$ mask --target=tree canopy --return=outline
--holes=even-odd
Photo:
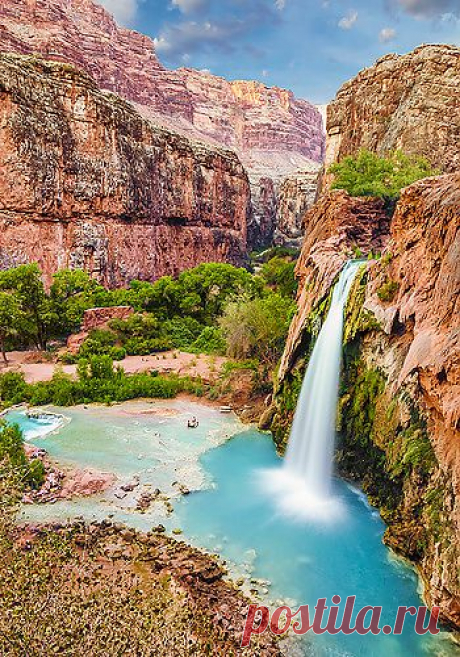
[[[331,189],[344,189],[352,196],[373,196],[394,199],[398,198],[403,188],[419,180],[440,173],[434,169],[426,158],[418,156],[409,156],[400,151],[396,151],[385,157],[381,157],[363,148],[356,156],[347,156],[340,162],[332,165],[329,170],[335,177]]]

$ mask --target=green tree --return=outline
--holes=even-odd
[[[50,289],[50,296],[53,308],[58,318],[58,324],[57,331],[64,335],[79,331],[84,312],[88,309],[98,304],[94,303],[98,296],[105,292],[104,288],[96,281],[90,277],[88,273],[82,270],[67,270],[58,271],[53,277],[53,282]]]
[[[43,465],[40,461],[35,459],[29,462],[25,454],[22,433],[17,425],[9,426],[4,421],[0,421],[0,463],[8,462],[9,466],[19,478],[24,483],[35,488],[39,488],[43,484],[45,473]]]
[[[146,308],[154,313],[160,319],[171,319],[175,317],[188,316],[205,325],[212,325],[222,313],[224,307],[230,298],[244,294],[251,296],[259,296],[263,288],[263,281],[254,277],[245,269],[222,263],[207,263],[181,273],[178,278],[164,277],[158,280],[149,291],[150,298],[146,298]]]
[[[0,292],[0,348],[4,361],[7,362],[6,345],[8,340],[17,336],[21,329],[21,326],[24,322],[24,318],[19,301],[12,293],[4,292]]]
[[[265,282],[269,285],[274,287],[281,295],[293,298],[296,294],[297,290],[297,282],[295,276],[295,269],[296,263],[279,256],[275,256],[262,265],[260,273]]]
[[[433,169],[427,159],[419,156],[409,156],[400,151],[393,152],[386,157],[381,157],[363,148],[356,156],[347,156],[340,162],[332,165],[328,171],[336,176],[331,189],[344,189],[352,196],[372,196],[397,199],[402,189],[416,181],[440,173]]]
[[[19,305],[21,312],[21,320],[18,324],[17,329],[18,335],[23,343],[34,343],[39,349],[46,349],[51,329],[56,325],[58,317],[48,296],[45,291],[41,276],[41,272],[37,264],[32,263],[0,272],[0,290],[7,291],[14,295]]]
[[[282,352],[291,320],[295,311],[295,305],[293,301],[276,293],[272,292],[262,298],[248,299],[244,297],[228,304],[220,321],[222,332],[227,344],[227,352],[230,357],[242,359],[256,358],[267,365],[274,366],[280,357]]]

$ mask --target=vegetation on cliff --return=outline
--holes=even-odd
[[[346,156],[340,162],[333,164],[328,171],[335,176],[332,185],[332,189],[344,189],[352,196],[371,196],[387,198],[393,200],[397,199],[402,189],[418,180],[438,174],[425,157],[409,156],[400,151],[395,152],[386,157],[381,157],[363,148],[356,156]]]

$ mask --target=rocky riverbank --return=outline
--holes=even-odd
[[[78,654],[115,654],[120,651],[126,655],[169,655],[173,656],[198,654],[281,655],[280,650],[272,636],[267,634],[254,641],[252,647],[244,651],[240,649],[241,636],[249,601],[227,578],[226,570],[212,557],[166,536],[160,526],[146,535],[109,522],[88,525],[76,522],[69,526],[25,526],[2,533],[0,545],[3,566],[0,578],[2,590],[7,592],[0,603],[0,649],[9,655],[40,654],[65,651],[69,645],[79,645]],[[27,615],[27,626],[23,632],[17,632],[12,607]]]

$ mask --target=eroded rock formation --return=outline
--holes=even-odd
[[[460,628],[460,581],[458,569],[460,548],[460,174],[422,180],[403,191],[391,222],[389,240],[381,258],[365,264],[353,288],[347,311],[343,394],[340,409],[340,438],[337,457],[339,469],[346,476],[359,480],[387,523],[386,542],[419,565],[424,580],[426,598],[431,605],[440,605],[443,619]],[[359,245],[365,253],[385,245],[385,213],[381,201],[352,199],[340,191],[324,197],[307,216],[308,231],[298,269],[300,284],[297,316],[293,322],[281,369],[276,400],[274,427],[278,443],[283,446],[309,353],[325,314],[331,287],[354,245]]]
[[[2,50],[31,54],[39,53],[48,59],[71,63],[91,75],[102,89],[109,90],[136,104],[141,113],[155,122],[177,132],[221,146],[229,147],[237,152],[249,174],[253,188],[253,228],[249,235],[261,242],[270,242],[275,228],[276,214],[272,211],[277,202],[277,192],[283,178],[300,169],[310,168],[321,162],[324,154],[324,138],[321,114],[309,102],[296,98],[289,90],[269,88],[259,82],[243,81],[230,82],[205,72],[185,68],[173,71],[165,69],[156,56],[152,40],[131,30],[118,27],[112,17],[100,6],[89,0],[5,0],[0,4],[0,37]],[[272,198],[268,201],[266,177],[272,179]]]
[[[280,188],[277,212],[277,219],[275,223],[274,242],[278,245],[284,245],[295,248],[301,248],[304,236],[304,220],[306,212],[312,207],[317,198],[319,171],[306,171],[294,174],[284,180]]]
[[[460,166],[460,116],[458,100],[458,91],[460,84],[460,49],[454,46],[440,45],[426,45],[404,56],[386,55],[373,66],[360,72],[357,77],[343,85],[333,102],[329,105],[327,115],[327,141],[326,164],[330,164],[363,148],[382,154],[398,149],[413,154],[426,156],[435,167],[447,172],[457,170]]]
[[[296,269],[296,275],[299,280],[298,312],[291,325],[284,354],[281,363],[279,376],[282,381],[298,355],[298,349],[301,349],[303,332],[312,312],[327,296],[332,285],[346,261],[361,252],[366,254],[381,252],[388,241],[390,220],[383,201],[379,199],[353,198],[343,191],[334,191],[321,197],[317,204],[308,212],[304,219],[306,237]]]
[[[151,280],[166,274],[174,274],[205,261],[224,261],[240,265],[245,260],[250,193],[247,176],[237,156],[231,151],[203,145],[151,124],[128,103],[111,94],[102,93],[91,78],[69,65],[45,61],[40,58],[11,55],[0,55],[0,260],[7,265],[37,260],[48,282],[52,273],[64,267],[82,267],[108,286],[124,285],[134,278]]]

